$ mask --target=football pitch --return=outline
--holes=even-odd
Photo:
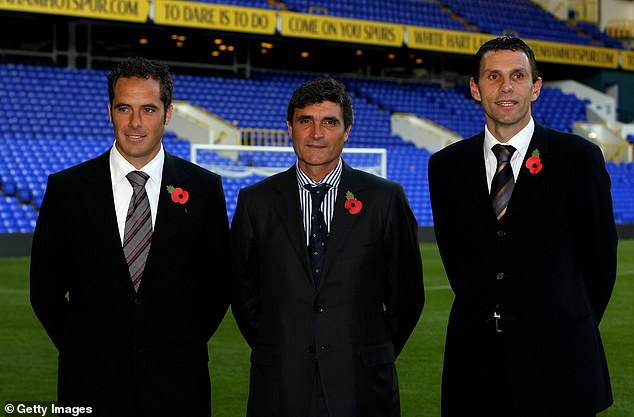
[[[7,401],[25,401],[52,402],[56,397],[57,352],[34,315],[29,302],[28,258],[15,259],[0,259],[0,403]],[[432,417],[439,416],[441,370],[445,331],[449,309],[453,296],[446,279],[436,246],[432,244],[421,244],[425,277],[426,305],[418,325],[403,352],[397,360],[403,417]],[[611,408],[599,415],[603,417],[619,417],[634,416],[634,239],[619,242],[618,276],[615,290],[601,325],[601,329],[611,373],[615,402]],[[249,349],[239,333],[232,316],[229,312],[209,344],[213,410],[214,417],[244,417],[248,389]]]

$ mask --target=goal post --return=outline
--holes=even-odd
[[[230,145],[210,144],[191,144],[191,161],[207,169],[220,175],[224,178],[244,178],[252,176],[264,178],[287,169],[295,162],[296,156],[292,147],[269,146]],[[366,148],[344,147],[342,157],[353,167],[382,177],[387,179],[387,151],[383,148]]]

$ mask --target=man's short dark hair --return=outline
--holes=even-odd
[[[116,82],[121,78],[128,78],[137,77],[147,79],[153,79],[159,81],[160,85],[160,98],[164,105],[165,113],[172,102],[173,96],[174,84],[171,71],[167,65],[160,62],[138,57],[129,58],[121,62],[112,70],[108,76],[108,92],[111,106],[114,98]]]
[[[537,65],[534,53],[530,47],[523,41],[520,38],[511,36],[502,36],[488,41],[483,44],[476,53],[473,71],[473,80],[477,83],[479,79],[481,60],[485,54],[491,51],[507,50],[514,51],[520,51],[524,52],[528,59],[531,67],[531,75],[532,83],[535,83],[539,77]]]
[[[340,105],[342,109],[344,121],[344,128],[347,129],[353,122],[353,112],[351,99],[344,85],[340,82],[330,77],[321,77],[303,84],[295,90],[288,104],[287,117],[287,121],[292,125],[295,109],[300,109],[312,104],[320,103],[326,101],[334,102]]]

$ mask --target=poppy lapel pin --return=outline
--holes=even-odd
[[[363,205],[361,201],[357,199],[351,191],[347,191],[346,194],[346,200],[344,206],[344,207],[350,214],[355,215],[359,213],[362,209]]]
[[[535,174],[539,173],[542,169],[543,167],[542,162],[540,156],[540,152],[537,148],[532,152],[531,157],[530,157],[526,160],[525,167],[529,170],[530,174]]]

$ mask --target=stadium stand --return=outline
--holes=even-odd
[[[565,23],[544,10],[537,4],[527,0],[512,0],[501,2],[494,0],[484,0],[476,2],[468,0],[442,0],[442,3],[452,9],[455,14],[462,17],[468,22],[478,27],[479,31],[486,33],[497,34],[511,32],[522,38],[560,42],[573,44],[590,45],[591,40],[589,35],[581,33],[574,28],[568,27]]]
[[[468,85],[454,88],[441,88],[440,84],[428,83],[399,82],[393,81],[345,79],[351,90],[369,99],[390,113],[398,112],[411,113],[434,122],[456,132],[464,137],[469,137],[483,129],[484,119],[481,110],[475,102],[469,98]]]
[[[113,137],[106,110],[108,100],[105,83],[106,72],[99,70],[74,70],[40,66],[1,64],[0,69],[0,92],[6,104],[4,113],[0,118],[0,233],[32,232],[49,174],[91,158],[103,152],[112,145]],[[346,83],[352,95],[356,118],[349,144],[354,147],[384,147],[388,149],[388,177],[402,183],[421,226],[432,226],[427,184],[427,163],[430,153],[391,134],[390,117],[393,112],[415,113],[466,137],[481,131],[484,121],[481,110],[467,95],[466,87],[444,88],[437,84],[396,81],[348,76],[339,78]],[[287,101],[295,87],[301,82],[316,75],[266,71],[254,71],[250,79],[231,77],[208,77],[175,74],[176,99],[196,104],[241,127],[251,128],[286,129],[285,121]],[[585,120],[585,102],[554,88],[544,88],[534,110],[535,118],[544,125],[569,132],[574,121]],[[634,223],[634,164],[611,164],[607,166],[612,177],[617,222]],[[252,176],[245,178],[224,178],[228,215],[232,216],[238,191],[258,178]],[[168,131],[163,141],[167,150],[186,159],[190,158],[190,143]],[[241,164],[266,164],[266,160],[241,160]],[[273,158],[262,154],[259,158]],[[282,163],[290,165],[292,159]]]
[[[226,5],[242,7],[257,8],[273,10],[280,10],[281,6],[277,6],[266,0],[196,0],[205,3]],[[276,1],[272,3],[277,3]]]
[[[615,219],[617,224],[630,224],[634,223],[634,163],[621,164],[609,163],[607,165],[607,169],[610,175],[612,182],[612,192],[614,203],[614,207]]]
[[[516,0],[501,2],[494,0],[487,0],[475,2],[468,0],[392,0],[388,2],[381,0],[285,0],[281,2],[272,2],[253,0],[199,0],[204,2],[211,3],[297,12],[373,21],[452,30],[498,34],[510,32],[524,38],[584,45],[594,45],[612,48],[623,49],[621,42],[598,30],[595,24],[584,22],[575,22],[572,26],[557,18],[537,4],[529,0]]]
[[[463,21],[452,16],[449,10],[442,8],[439,3],[431,1],[409,0],[395,0],[388,2],[376,0],[323,0],[319,1],[309,0],[288,0],[284,2],[290,11],[305,13],[325,14],[332,16],[400,24],[457,30],[468,30]]]
[[[588,22],[577,22],[576,26],[582,31],[586,33],[590,36],[592,40],[595,44],[604,46],[610,48],[620,49],[624,49],[624,47],[620,40],[614,38],[607,35],[607,30],[601,31],[597,28],[596,24]]]

